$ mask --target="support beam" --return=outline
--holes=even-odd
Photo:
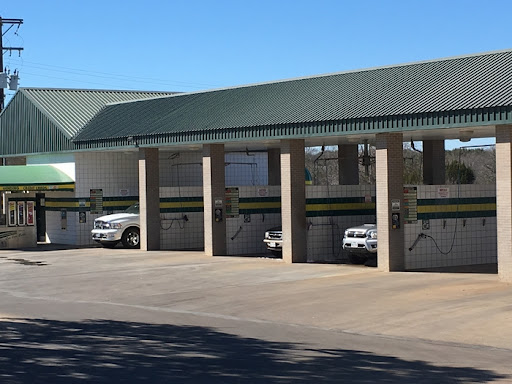
[[[306,210],[305,187],[305,145],[303,139],[295,140],[281,140],[281,206],[283,241],[283,260],[288,263],[307,262],[306,231]]]
[[[339,185],[359,185],[359,167],[358,148],[358,144],[345,144],[343,145],[338,145],[338,159],[339,181]]]
[[[445,184],[445,175],[446,171],[445,160],[445,151],[444,140],[423,140],[423,183],[426,185],[441,185]]]
[[[140,216],[140,248],[145,251],[156,250],[160,249],[160,207],[159,184],[159,152],[157,148],[139,148],[139,194]]]
[[[500,280],[508,283],[512,283],[512,186],[512,125],[496,126],[496,190],[497,232],[498,272]]]
[[[383,133],[376,135],[376,189],[377,211],[378,245],[378,269],[386,272],[393,271],[403,271],[405,267],[404,252],[403,203],[403,137],[402,133]],[[399,228],[393,228],[392,219],[395,214],[399,214]],[[397,203],[399,207],[397,210]]]
[[[280,151],[279,147],[278,149],[269,149],[267,154],[268,156],[268,185],[280,185],[281,179]]]
[[[218,256],[227,254],[226,229],[225,206],[225,153],[223,144],[210,144],[203,146],[203,188],[204,210],[204,251],[207,256]],[[221,210],[221,216],[215,214],[215,210]]]

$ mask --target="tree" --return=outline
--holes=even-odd
[[[452,160],[454,161],[449,162],[446,168],[446,176],[448,181],[454,184],[472,184],[475,180],[475,176],[473,170],[469,167],[462,163],[456,160]]]

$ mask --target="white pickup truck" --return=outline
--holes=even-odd
[[[99,217],[94,220],[94,229],[91,231],[92,239],[105,247],[112,248],[116,246],[120,241],[125,248],[140,248],[140,227],[139,204],[137,203],[131,206],[123,212]]]
[[[353,264],[364,264],[369,265],[374,263],[376,267],[377,245],[377,228],[376,224],[362,224],[364,225],[349,228],[345,230],[343,240],[343,249],[349,252],[348,253],[349,261]]]
[[[268,249],[273,255],[278,257],[282,256],[282,245],[283,241],[282,232],[282,227],[278,226],[270,229],[265,232],[263,241]]]

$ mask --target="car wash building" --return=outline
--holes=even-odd
[[[134,97],[130,100],[110,100],[69,128],[68,124],[88,106],[79,101],[71,107],[54,92],[53,103],[33,97],[37,92],[50,97],[51,90],[20,90],[0,116],[0,155],[8,164],[11,159],[24,159],[26,168],[37,164],[62,169],[66,163],[72,171],[64,172],[73,180],[73,190],[45,192],[46,235],[55,243],[90,244],[91,222],[99,215],[120,210],[134,201],[140,201],[141,249],[203,249],[207,255],[257,254],[264,251],[263,234],[268,228],[281,224],[283,235],[283,258],[286,262],[335,261],[344,257],[339,245],[345,228],[366,222],[378,223],[378,269],[385,271],[418,270],[445,266],[497,263],[501,280],[512,282],[512,146],[512,51],[496,52],[200,92]],[[481,137],[496,138],[496,185],[445,185],[444,140],[455,139],[468,140]],[[315,146],[338,146],[339,185],[305,185],[305,148]],[[423,141],[423,185],[403,184],[403,142]],[[376,185],[359,184],[358,145],[368,142],[375,147]],[[35,191],[21,194],[14,188],[4,202],[36,200]]]

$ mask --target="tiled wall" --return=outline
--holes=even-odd
[[[193,186],[202,186],[202,153],[198,152],[166,152],[160,152],[160,184],[162,187]],[[260,152],[236,152],[232,153],[228,152],[225,156],[225,182],[227,186],[256,185],[263,185],[267,184],[268,177],[267,166],[267,154]]]
[[[91,189],[102,189],[104,198],[112,197],[129,196],[138,197],[138,152],[87,152],[87,153],[76,153],[76,169],[75,198],[89,200]],[[78,216],[78,212],[75,212],[76,220],[72,220],[76,229],[76,244],[93,244],[90,233],[95,219],[103,214],[91,214],[88,208],[86,209],[86,223],[79,223]],[[104,207],[104,214],[111,213],[109,207]]]
[[[265,185],[268,183],[267,158],[267,153],[257,152],[244,152],[242,153],[236,152],[234,153],[226,153],[226,166],[225,168],[226,178],[225,182],[227,186],[254,186]]]
[[[160,163],[160,187],[202,186],[202,155],[198,152],[166,152],[168,151],[159,153]]]
[[[307,248],[308,262],[344,262],[349,258],[342,248],[342,240],[345,229],[366,223],[375,223],[375,186],[365,185],[337,185],[333,186],[306,186],[307,219]]]
[[[495,263],[497,255],[495,185],[429,186],[419,185],[418,190],[418,222],[404,224],[405,236],[405,269],[416,269],[460,265]],[[131,152],[75,153],[76,192],[46,192],[48,210],[46,214],[48,240],[55,243],[91,245],[90,232],[95,215],[91,215],[88,208],[90,189],[99,188],[106,199],[137,199],[138,192],[137,153]],[[263,240],[265,230],[281,224],[280,203],[280,186],[265,186],[268,176],[265,154],[259,153],[249,156],[245,153],[226,154],[226,185],[240,187],[240,213],[238,217],[226,218],[228,255],[267,255]],[[307,220],[307,253],[309,262],[342,262],[348,259],[341,246],[344,230],[351,226],[375,222],[375,186],[306,186]],[[161,152],[161,249],[202,249],[204,245],[202,199],[202,155],[198,153],[170,154]],[[51,158],[26,159],[28,163],[53,163]],[[86,223],[80,223],[79,215],[80,210],[86,211]],[[55,158],[55,163],[68,164],[69,158]],[[65,209],[65,226],[62,220],[62,209]],[[420,235],[415,248],[409,250]],[[110,213],[107,205],[104,214]]]
[[[281,225],[281,215],[278,208],[280,199],[280,186],[239,186],[240,208],[238,217],[226,218],[227,244],[228,255],[269,255],[263,242],[265,230]]]
[[[204,228],[202,202],[203,191],[201,187],[160,187],[161,212],[160,217],[160,243],[161,249],[176,250],[200,250],[204,248]]]
[[[80,237],[83,224],[79,224],[78,212],[66,207],[63,215],[61,207],[53,206],[53,202],[52,199],[58,199],[59,201],[74,200],[74,192],[45,192],[46,202],[46,225],[47,241],[52,243],[63,244],[69,244],[73,245],[78,244],[88,244],[80,241]]]
[[[497,263],[497,238],[495,197],[496,193],[495,185],[474,185],[426,186],[420,185],[418,189],[418,222],[411,224],[405,224],[405,269],[417,269],[438,267],[493,263]],[[421,236],[415,247],[409,251],[419,236]]]

